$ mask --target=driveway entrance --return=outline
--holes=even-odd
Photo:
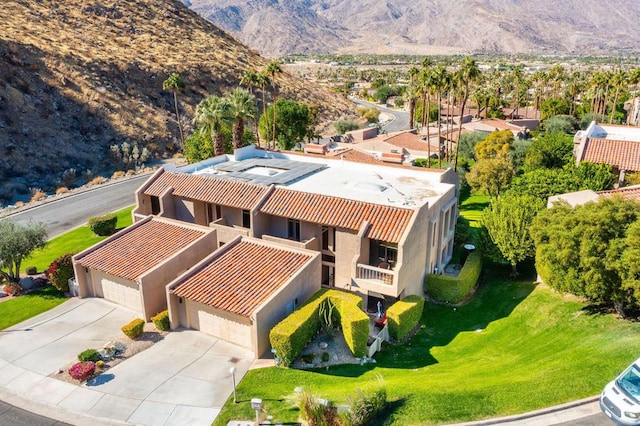
[[[148,425],[211,424],[232,391],[232,382],[229,372],[231,366],[237,367],[236,380],[242,379],[254,359],[251,351],[193,330],[179,330],[171,332],[161,341],[107,371],[90,385],[77,386],[47,377],[76,358],[77,354],[88,348],[100,349],[106,342],[122,335],[120,328],[138,315],[133,311],[99,298],[72,299],[47,312],[15,326],[0,332],[0,394],[11,395],[47,408],[47,416],[76,424],[78,419],[100,419],[101,423],[120,422]],[[30,410],[30,405],[20,407]]]

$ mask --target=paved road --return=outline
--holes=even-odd
[[[381,111],[391,115],[395,118],[391,122],[387,124],[382,127],[387,133],[391,133],[410,129],[409,128],[409,116],[408,112],[393,109],[357,99],[352,99],[352,101],[358,105],[362,106],[371,107],[375,107]]]
[[[558,426],[610,426],[614,424],[607,416],[602,413],[586,417],[572,421],[559,424]]]
[[[7,426],[63,426],[68,424],[34,414],[1,401],[0,402],[0,425]]]
[[[31,220],[44,223],[47,228],[50,239],[84,224],[89,217],[102,215],[108,212],[116,211],[135,204],[134,192],[150,176],[146,174],[110,184],[101,186],[70,196],[46,203],[8,216],[13,221],[24,224]]]

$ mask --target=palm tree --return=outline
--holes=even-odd
[[[184,148],[184,142],[185,142],[182,125],[179,113],[177,98],[177,92],[182,91],[186,88],[186,85],[178,73],[172,73],[163,83],[163,90],[171,90],[173,94],[176,119],[179,129],[181,143]]]
[[[253,94],[253,88],[257,86],[258,86],[258,74],[252,70],[246,70],[244,74],[239,83],[241,85],[246,86],[251,94]]]
[[[462,101],[461,112],[458,131],[458,142],[460,137],[462,129],[462,118],[464,110],[469,94],[469,88],[471,84],[478,80],[481,75],[481,72],[473,58],[466,57],[459,71],[463,90],[462,93]],[[459,147],[459,142],[456,145],[456,151],[454,167],[454,171],[457,171]]]
[[[271,77],[271,83],[273,90],[273,135],[272,133],[273,149],[277,148],[276,147],[276,115],[277,93],[277,86],[275,80],[275,76],[283,72],[279,61],[275,61],[268,62],[266,69],[266,74]]]
[[[612,104],[610,117],[609,124],[613,124],[614,114],[615,116],[616,106],[620,90],[627,82],[627,73],[623,70],[618,70],[613,76],[611,83],[615,90],[613,99]]]
[[[438,110],[437,120],[438,132],[438,144],[439,148],[438,159],[438,167],[441,168],[442,153],[441,132],[441,116],[442,100],[442,96],[444,89],[447,85],[450,78],[448,71],[443,66],[439,65],[434,70],[432,74],[433,82],[437,98]]]
[[[233,119],[233,145],[234,149],[240,148],[242,145],[242,140],[244,132],[244,123],[248,120],[254,120],[257,114],[256,99],[247,89],[237,88],[226,95],[225,99],[228,104],[228,113]]]
[[[419,75],[419,70],[415,67],[411,67],[408,71],[409,79],[409,83],[405,93],[407,100],[409,103],[409,128],[412,129],[414,128],[414,118],[415,111],[417,91],[417,79]]]
[[[198,104],[195,111],[194,122],[201,126],[201,131],[210,131],[212,142],[214,146],[214,155],[217,156],[224,154],[224,140],[222,132],[222,128],[224,124],[228,119],[229,115],[229,105],[225,99],[215,96],[209,96]]]

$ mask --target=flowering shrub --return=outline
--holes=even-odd
[[[83,381],[88,379],[94,374],[95,370],[95,363],[90,361],[84,362],[79,362],[73,365],[68,371],[69,375],[74,379]]]
[[[68,253],[59,257],[52,262],[46,272],[49,281],[60,291],[69,292],[68,279],[73,277],[74,275],[72,260],[73,253]]]
[[[22,290],[22,288],[18,283],[10,282],[4,285],[4,292],[8,294],[9,295],[13,296],[20,293]]]

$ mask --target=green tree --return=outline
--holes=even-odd
[[[175,107],[176,121],[178,125],[180,136],[181,145],[184,146],[185,140],[181,121],[179,111],[177,97],[177,93],[184,90],[186,88],[186,84],[183,80],[178,73],[172,73],[163,83],[163,90],[169,90],[173,92],[174,106]]]
[[[573,155],[573,137],[562,133],[546,133],[535,139],[526,153],[525,162],[525,166],[526,170],[532,170],[542,168],[561,168],[568,164],[572,164],[574,160]]]
[[[546,119],[553,116],[560,115],[568,115],[571,108],[569,102],[565,99],[560,99],[550,98],[541,103],[540,107],[542,118]]]
[[[339,135],[342,135],[349,131],[355,130],[359,129],[359,125],[356,121],[350,120],[339,120],[334,123],[334,127],[336,131]]]
[[[183,152],[189,163],[198,162],[210,158],[214,156],[214,152],[210,133],[200,131],[196,131],[188,137],[183,148]]]
[[[225,99],[215,96],[209,96],[198,104],[195,111],[194,122],[201,126],[199,131],[206,131],[210,132],[214,150],[214,156],[218,156],[224,154],[224,138],[222,132],[222,128],[229,119],[229,104]]]
[[[568,134],[574,131],[575,125],[575,121],[573,117],[564,115],[559,115],[547,118],[544,123],[544,128],[546,133],[561,133]]]
[[[30,255],[34,250],[44,248],[47,243],[47,232],[43,223],[29,223],[25,225],[18,224],[6,219],[0,221],[0,276],[11,282],[18,282],[20,278],[20,270],[22,261]]]
[[[500,194],[508,188],[514,174],[514,170],[510,161],[504,158],[487,158],[478,160],[466,175],[467,181],[474,191],[482,190],[488,193],[491,200],[500,196]]]
[[[459,121],[458,134],[462,135],[462,125],[465,106],[470,94],[470,86],[481,77],[481,73],[474,59],[466,57],[457,73],[455,78],[457,78],[461,87],[461,96],[462,100]],[[459,149],[459,144],[456,145],[456,150],[454,170],[457,170]]]
[[[491,206],[485,209],[482,216],[482,221],[492,241],[512,267],[512,276],[517,276],[517,265],[523,261],[534,256],[535,252],[535,247],[529,232],[529,228],[534,218],[545,206],[544,200],[526,195],[506,195],[494,201]]]
[[[273,110],[277,108],[277,125],[276,130],[278,135],[277,142],[281,149],[286,150],[290,150],[299,142],[303,142],[308,130],[310,119],[309,109],[306,104],[297,102],[289,99],[279,99],[275,105],[270,106],[260,118],[259,128],[262,137],[268,140],[273,138],[271,132],[274,124],[270,121],[273,116]]]
[[[620,276],[623,291],[627,291],[637,304],[640,299],[640,262],[638,261],[640,258],[640,220],[635,220],[627,229],[625,237],[612,242],[611,258],[613,266]]]
[[[593,301],[612,303],[619,314],[624,317],[626,305],[634,302],[631,292],[623,284],[623,279],[618,270],[622,266],[615,261],[621,257],[621,240],[626,238],[628,227],[639,219],[640,211],[638,204],[634,201],[617,198],[605,198],[596,203],[592,202],[572,208],[566,203],[555,203],[553,207],[542,211],[534,220],[530,229],[536,248],[536,267],[539,274],[546,284],[557,290],[585,297]]]
[[[233,120],[233,145],[234,149],[240,148],[243,144],[244,126],[246,121],[255,119],[257,114],[256,99],[248,90],[241,88],[237,88],[226,95],[225,99],[228,104],[229,114]]]
[[[514,140],[513,133],[509,130],[496,130],[488,135],[485,139],[477,143],[475,147],[475,157],[479,160],[485,159],[508,158],[510,154]]]

